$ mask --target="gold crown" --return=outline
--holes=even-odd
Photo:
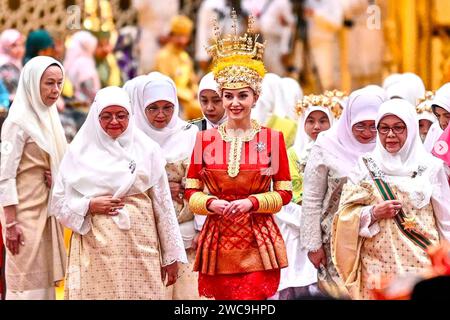
[[[332,110],[333,104],[333,100],[328,96],[324,95],[320,95],[310,94],[311,95],[304,96],[302,100],[299,100],[296,107],[296,111],[299,116],[300,116],[305,113],[308,108],[313,107],[322,107],[329,108],[331,112]]]
[[[237,18],[236,11],[233,9],[231,13],[232,23],[232,33],[222,38],[221,39],[220,29],[216,20],[214,20],[214,38],[215,44],[207,48],[208,53],[213,59],[213,67],[212,71],[221,91],[223,89],[238,89],[246,87],[250,87],[258,94],[260,94],[262,80],[266,72],[262,59],[263,57],[265,44],[257,42],[259,35],[253,32],[254,19],[251,15],[248,20],[248,28],[246,33],[242,36],[238,35],[237,28]]]
[[[431,103],[423,103],[426,102],[431,102],[434,97],[435,94],[434,91],[427,91],[424,97],[418,99],[416,109],[417,113],[420,114],[424,112],[432,112]]]

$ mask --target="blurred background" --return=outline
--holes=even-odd
[[[429,89],[435,89],[450,79],[450,1],[442,0],[380,0],[378,1],[359,1],[355,9],[345,12],[341,25],[335,33],[336,48],[335,57],[338,63],[334,88],[347,91],[359,87],[367,82],[381,81],[387,74],[395,72],[414,72],[422,78]],[[118,33],[122,28],[130,26],[142,29],[149,29],[163,37],[168,30],[159,20],[169,22],[171,15],[180,13],[189,16],[194,22],[193,35],[187,51],[194,57],[196,70],[200,70],[201,61],[196,56],[195,40],[201,23],[199,13],[206,2],[224,2],[220,0],[207,1],[197,0],[167,0],[162,2],[155,0],[110,0],[48,0],[44,1],[22,0],[0,0],[0,30],[11,28],[19,30],[22,34],[26,35],[33,30],[44,28],[51,33],[57,45],[61,46],[68,36],[81,29],[112,32],[110,41],[114,48]],[[306,50],[304,43],[306,37],[308,25],[304,23],[304,14],[299,9],[309,1],[290,1],[292,5],[292,13],[296,20],[290,27],[293,31],[289,43],[289,50],[285,55],[284,64],[286,72],[300,79],[305,92],[312,91],[320,91],[314,80],[314,66],[308,66],[307,59],[302,57]],[[376,18],[376,13],[366,9],[373,4],[380,8],[380,29],[370,31],[367,27],[367,20]],[[228,1],[241,12],[245,1]],[[370,70],[360,66],[363,62],[372,64]],[[72,25],[80,22],[79,30]],[[140,31],[140,36],[144,35],[149,30]],[[358,63],[358,57],[367,59]],[[256,1],[262,5],[265,1]]]

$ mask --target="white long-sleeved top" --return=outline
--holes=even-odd
[[[18,196],[16,184],[16,180],[17,172],[21,159],[25,144],[30,142],[30,136],[25,133],[25,131],[15,124],[10,122],[5,122],[2,131],[2,147],[0,163],[0,205],[4,207],[18,204]]]

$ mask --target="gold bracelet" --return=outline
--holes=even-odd
[[[259,207],[256,213],[276,213],[280,211],[283,204],[282,201],[281,195],[278,194],[280,193],[275,192],[271,191],[273,192],[269,192],[253,195],[258,201]]]
[[[189,207],[192,212],[196,214],[203,215],[207,215],[211,213],[207,208],[207,203],[209,199],[218,199],[217,197],[205,194],[204,192],[196,192],[190,197],[189,202]]]

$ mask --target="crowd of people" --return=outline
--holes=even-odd
[[[212,63],[200,80],[195,77],[194,66],[185,50],[194,24],[186,16],[175,16],[171,21],[169,36],[154,60],[156,67],[149,72],[140,73],[136,58],[126,54],[114,55],[107,32],[78,31],[72,35],[64,55],[46,30],[33,31],[26,39],[18,30],[4,30],[0,36],[0,76],[4,110],[1,129],[0,186],[1,258],[7,299],[55,299],[55,288],[64,281],[64,299],[151,299],[186,300],[205,299],[240,300],[337,298],[342,299],[375,299],[386,295],[390,283],[406,276],[421,279],[450,274],[449,250],[445,243],[450,240],[450,83],[445,84],[435,92],[427,91],[421,78],[412,73],[392,74],[380,85],[373,83],[347,94],[334,90],[304,96],[297,80],[267,71],[271,59],[279,60],[258,38],[258,21],[251,17],[245,22],[247,33],[238,30],[242,20],[232,11],[228,33],[217,24],[207,51]],[[437,247],[446,252],[435,269]],[[71,231],[69,247],[64,243],[64,229]],[[124,34],[117,43],[126,49],[129,41]],[[265,36],[267,42],[281,36]]]

